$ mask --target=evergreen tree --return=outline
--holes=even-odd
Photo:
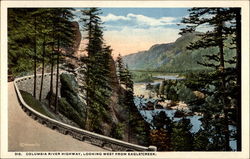
[[[18,72],[14,69],[21,66],[21,68],[17,69],[16,70],[23,70],[27,71],[30,67],[27,70],[24,66],[23,68],[22,65],[26,65],[28,63],[27,58],[32,59],[33,63],[34,84],[33,87],[33,96],[36,97],[36,82],[37,84],[36,76],[36,72],[38,60],[38,42],[39,40],[37,26],[38,28],[39,23],[37,19],[37,14],[34,13],[38,10],[34,8],[30,8],[20,9],[12,8],[8,10],[9,22],[8,20],[9,40],[8,45],[10,46],[9,51],[9,59],[10,65],[9,63],[10,72],[12,72],[17,73]],[[20,52],[22,53],[22,51],[24,55],[22,58]],[[30,65],[28,64],[28,66],[32,66]]]
[[[230,85],[233,81],[233,76],[232,72],[233,68],[231,66],[235,63],[234,59],[229,60],[225,60],[225,41],[228,40],[228,25],[231,26],[232,16],[229,14],[230,10],[229,8],[193,8],[189,10],[190,12],[189,17],[184,18],[182,22],[188,24],[186,28],[182,29],[181,35],[188,32],[194,32],[199,26],[204,25],[209,25],[212,29],[212,31],[208,31],[205,33],[198,33],[201,38],[197,41],[193,42],[188,48],[192,50],[201,48],[216,47],[218,48],[218,53],[204,56],[208,59],[206,62],[198,62],[198,63],[207,67],[214,68],[214,71],[207,74],[202,74],[200,81],[196,79],[197,83],[203,83],[206,88],[199,90],[205,94],[206,94],[206,99],[201,102],[199,99],[199,103],[203,108],[199,109],[205,114],[203,121],[203,127],[210,129],[205,131],[211,132],[212,141],[215,146],[219,150],[230,150],[229,141],[230,137],[230,133],[228,128],[229,122],[229,112],[232,105],[232,101],[230,99],[231,93],[231,89]],[[218,127],[222,127],[222,131],[217,131]],[[208,127],[207,124],[213,124],[213,127]],[[204,119],[209,116],[212,118]],[[215,150],[216,148],[210,148]]]
[[[227,18],[230,22],[230,26],[229,24],[226,29],[225,29],[228,36],[233,38],[232,39],[231,44],[231,49],[234,49],[236,52],[235,60],[236,59],[236,65],[234,69],[230,72],[234,75],[233,79],[231,83],[231,97],[235,100],[236,118],[236,122],[237,132],[236,136],[237,142],[237,150],[241,152],[241,139],[242,141],[241,134],[241,8],[230,8],[227,12]],[[234,81],[236,81],[236,85],[235,83]],[[235,62],[235,61],[231,61],[234,62]]]
[[[111,56],[112,51],[109,46],[105,46],[103,39],[103,34],[101,25],[102,23],[99,16],[100,10],[96,8],[89,8],[82,11],[83,18],[81,19],[84,24],[83,27],[87,34],[86,38],[88,42],[86,49],[88,56],[81,59],[84,65],[85,65],[83,71],[85,80],[84,78],[85,83],[82,89],[86,91],[86,97],[85,97],[88,109],[87,108],[86,129],[99,133],[103,133],[101,129],[101,122],[110,120],[109,119],[107,112],[109,110],[109,106],[111,91],[109,84],[110,72],[110,67],[109,63]]]
[[[56,75],[56,89],[55,108],[55,112],[57,112],[58,106],[58,100],[59,82],[59,73],[60,75],[59,68],[60,61],[62,54],[63,50],[61,49],[68,47],[72,47],[72,40],[73,36],[72,23],[70,20],[73,18],[73,14],[71,12],[72,9],[68,8],[64,8],[62,9],[55,9],[55,19],[54,19],[56,23],[55,28],[57,45],[56,56],[57,56],[56,61],[57,68]]]
[[[125,82],[124,77],[124,68],[125,70],[124,64],[122,58],[123,57],[119,54],[116,61],[117,65],[117,72],[120,84],[124,84],[124,80]]]
[[[8,45],[10,46],[9,53],[9,73],[14,73],[15,75],[18,71],[20,72],[27,71],[31,70],[31,66],[33,67],[34,77],[34,85],[33,94],[35,98],[37,93],[36,90],[37,84],[36,80],[37,68],[42,64],[42,73],[40,89],[39,96],[39,100],[41,100],[42,93],[43,89],[43,81],[45,69],[45,63],[47,63],[49,58],[50,58],[51,68],[51,72],[53,75],[54,65],[54,61],[57,60],[57,67],[59,63],[57,59],[59,58],[55,59],[55,55],[59,56],[58,49],[60,52],[64,52],[65,48],[70,46],[71,42],[72,35],[70,18],[72,17],[70,10],[66,8],[62,9],[56,8],[25,8],[21,9],[17,8],[13,9],[12,8],[8,10],[9,16],[8,26],[9,28],[9,41]],[[53,94],[53,76],[51,76],[50,89],[50,93]],[[52,104],[51,98],[49,101],[50,105]],[[60,45],[57,44],[59,38]],[[50,56],[49,56],[48,52],[51,52]],[[33,64],[30,61],[32,58]],[[57,82],[58,80],[58,73],[57,75]],[[57,46],[57,50],[55,49]],[[57,86],[58,88],[58,81]]]
[[[23,25],[28,23],[28,21],[26,17],[28,16],[28,11],[25,9],[19,9],[9,8],[8,11],[8,73],[14,75],[14,76],[18,75],[18,73],[27,71],[31,69],[32,67],[32,63],[29,63],[25,60],[31,58],[30,49],[31,38],[26,34],[30,32],[28,32],[27,25]]]
[[[237,59],[236,63],[237,81],[237,91],[236,98],[237,104],[236,102],[237,120],[237,150],[240,151],[241,151],[242,147],[241,140],[242,142],[241,131],[242,126],[241,118],[242,114],[241,107],[241,9],[239,8],[233,8],[235,9],[231,9],[235,15],[236,22],[235,29],[235,39],[237,56],[236,59]]]
[[[120,84],[121,85],[123,85],[125,90],[124,104],[127,106],[128,112],[128,117],[129,115],[128,122],[128,142],[130,142],[131,134],[131,126],[133,123],[132,119],[132,115],[131,111],[133,110],[133,107],[135,107],[134,102],[134,94],[133,83],[132,76],[128,69],[128,66],[125,67],[122,58],[120,54],[119,54],[116,61],[117,65],[117,71]]]
[[[173,125],[173,131],[171,136],[171,140],[172,150],[175,151],[192,151],[193,149],[193,136],[191,132],[190,131],[192,127],[191,122],[190,124],[190,119],[189,119],[184,118],[177,122],[174,122]]]
[[[48,57],[46,52],[49,51],[48,45],[50,40],[50,36],[51,28],[50,29],[51,22],[49,18],[49,13],[50,9],[42,8],[41,9],[37,9],[33,14],[35,14],[37,17],[38,22],[39,20],[38,31],[38,36],[41,42],[38,44],[42,46],[40,48],[42,58],[39,57],[39,58],[42,63],[42,69],[41,82],[40,87],[39,100],[41,101],[43,89],[44,76],[45,68],[45,64],[46,60]]]
[[[171,136],[173,128],[173,124],[171,120],[166,114],[164,111],[161,111],[153,116],[152,124],[151,125],[152,129],[150,132],[150,136],[151,144],[156,146],[158,151],[168,151],[172,150],[171,140]]]

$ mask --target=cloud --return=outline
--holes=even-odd
[[[177,29],[172,28],[154,27],[148,29],[129,27],[131,26],[126,26],[121,30],[109,30],[104,32],[104,38],[107,44],[112,46],[111,47],[113,48],[113,52],[114,56],[117,56],[120,52],[120,54],[124,55],[137,52],[140,51],[147,50],[153,45],[157,44],[174,42],[179,36],[178,34],[179,30]]]
[[[157,44],[174,42],[179,36],[179,30],[176,25],[180,19],[179,17],[159,17],[161,18],[150,17],[143,15],[130,13],[126,15],[122,16],[110,13],[104,16],[99,16],[104,23],[104,38],[107,45],[111,45],[113,52],[115,58],[119,53],[123,55],[134,53],[140,51],[148,50],[151,46]],[[80,17],[78,9],[78,17],[75,17],[76,19]]]
[[[159,26],[172,25],[177,23],[175,21],[179,19],[175,17],[166,17],[156,18],[150,17],[143,15],[130,13],[125,16],[120,16],[109,13],[108,15],[104,16],[100,16],[103,22],[107,23],[111,22],[115,23],[114,22],[120,23],[125,21],[126,23],[124,24],[128,25],[132,25],[143,26],[143,25],[150,26]]]
[[[103,22],[105,27],[104,36],[105,42],[113,48],[113,55],[116,57],[119,53],[123,55],[134,53],[140,51],[148,50],[151,46],[157,44],[174,42],[179,36],[179,30],[176,25],[180,18],[178,17],[162,17],[158,18],[150,17],[143,15],[130,13],[124,16],[120,16],[113,14],[109,13],[108,15],[104,16],[100,16]],[[174,25],[176,27],[170,27],[170,25]]]
[[[139,24],[153,26],[160,26],[165,25],[176,24],[172,22],[176,20],[176,18],[174,17],[162,17],[157,19],[157,18],[148,17],[143,15],[140,15],[132,14],[131,13],[126,16],[129,17],[131,19],[135,19]]]
[[[122,20],[129,20],[129,18],[125,16],[118,16],[110,13],[106,16],[100,16],[103,22],[113,21]]]

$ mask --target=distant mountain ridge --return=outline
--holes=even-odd
[[[189,33],[189,34],[184,35],[179,38],[174,42],[173,43],[157,44],[152,46],[149,50],[131,54],[123,57],[124,62],[128,65],[129,69],[134,70],[162,70],[163,67],[170,64],[178,55],[187,52],[186,47],[186,46],[196,38],[196,35],[194,34]]]
[[[214,47],[204,49],[192,50],[187,50],[187,46],[192,42],[196,41],[200,37],[195,33],[187,33],[178,38],[175,42],[171,43],[163,44],[157,44],[152,46],[149,50],[131,54],[127,55],[123,57],[124,63],[128,66],[130,70],[146,70],[153,71],[176,72],[183,72],[211,69],[197,64],[197,61],[202,62],[205,60],[203,55],[214,54],[218,53],[218,48]],[[225,48],[225,59],[232,58],[235,54],[235,50]],[[229,45],[230,42],[226,42],[226,45]]]

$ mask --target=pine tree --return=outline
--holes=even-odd
[[[8,11],[8,70],[9,74],[18,75],[22,72],[27,72],[33,68],[33,66],[31,62],[27,62],[27,58],[29,60],[33,58],[33,50],[31,50],[32,46],[31,29],[27,26],[31,24],[30,19],[30,10],[28,9],[23,9],[9,8]]]
[[[101,122],[107,122],[109,119],[107,112],[109,110],[109,106],[111,91],[109,84],[110,72],[109,60],[110,61],[112,51],[109,46],[107,46],[104,44],[102,27],[101,26],[102,23],[99,16],[100,10],[96,8],[89,8],[82,11],[83,18],[81,19],[83,23],[83,27],[87,34],[86,38],[88,42],[86,50],[89,56],[82,58],[83,66],[84,79],[85,83],[82,89],[86,91],[86,97],[85,97],[87,105],[86,129],[99,133],[102,133],[101,126]]]
[[[33,14],[35,14],[37,18],[38,24],[38,34],[37,32],[39,39],[39,45],[41,45],[40,49],[42,58],[38,58],[42,63],[42,71],[41,80],[39,96],[39,97],[40,102],[42,98],[43,86],[44,79],[45,67],[45,63],[48,57],[46,52],[49,51],[47,47],[49,43],[50,37],[50,31],[51,33],[50,25],[51,23],[49,17],[49,13],[50,9],[42,8],[41,9],[37,9]]]
[[[117,70],[119,71],[117,71],[120,84],[122,84],[122,82],[120,82],[125,80],[123,78],[124,74],[123,76],[124,72],[124,63],[123,63],[121,55],[119,54],[116,60],[117,66]]]
[[[241,8],[229,8],[229,10],[227,12],[227,18],[230,22],[231,25],[227,26],[226,31],[227,35],[233,38],[232,39],[231,45],[232,43],[231,49],[235,49],[236,51],[236,55],[235,57],[236,61],[236,65],[234,69],[232,70],[232,74],[235,75],[233,81],[236,81],[236,84],[231,84],[232,86],[231,96],[236,102],[235,101],[236,107],[235,106],[236,112],[236,122],[237,132],[236,136],[237,142],[237,150],[240,151],[241,151],[241,139],[242,141],[241,134]]]
[[[43,84],[44,69],[45,64],[45,60],[49,59],[49,62],[51,66],[50,72],[51,74],[50,84],[49,101],[49,108],[52,105],[56,106],[54,111],[57,113],[58,98],[59,74],[59,64],[64,52],[65,52],[66,48],[71,46],[72,42],[71,39],[73,35],[72,32],[71,20],[72,16],[71,9],[69,8],[50,8],[48,9],[38,9],[36,13],[40,19],[38,20],[41,22],[40,27],[40,33],[42,44],[42,59],[41,57],[42,65],[42,76],[40,90],[40,96],[39,98],[41,99]],[[54,74],[53,76],[54,70],[54,66],[56,60],[56,71],[57,69],[56,76],[56,96],[55,101],[52,101],[53,90],[54,86],[53,87]],[[50,54],[46,54],[46,52],[50,52]]]
[[[131,126],[133,122],[132,119],[132,115],[131,110],[132,112],[134,105],[135,107],[134,103],[133,98],[134,100],[134,94],[133,83],[132,76],[128,69],[128,66],[125,67],[122,58],[120,54],[119,54],[116,61],[117,65],[117,69],[118,77],[120,84],[121,85],[123,85],[125,90],[124,104],[127,106],[128,112],[128,117],[129,115],[128,122],[128,142],[130,142],[131,134]]]
[[[173,123],[173,127],[171,137],[171,142],[172,150],[175,151],[192,151],[193,149],[193,136],[191,132],[190,131],[192,127],[191,122],[190,124],[190,119],[186,119],[185,117],[180,120],[181,121],[175,122]]]
[[[228,14],[230,10],[229,8],[194,8],[190,9],[190,13],[188,18],[184,18],[182,22],[188,24],[186,28],[182,29],[181,35],[188,32],[194,32],[199,26],[208,24],[212,29],[212,31],[208,31],[205,33],[196,33],[200,35],[200,39],[192,43],[188,48],[192,50],[201,48],[216,47],[218,48],[218,53],[204,56],[208,59],[205,63],[203,62],[197,62],[204,66],[214,68],[214,71],[207,74],[202,74],[202,81],[198,82],[205,82],[205,89],[201,90],[200,91],[207,95],[206,100],[199,104],[203,104],[203,113],[208,115],[204,115],[204,119],[203,126],[210,129],[211,133],[213,133],[211,137],[214,137],[214,144],[218,151],[219,150],[230,150],[229,142],[230,134],[228,129],[229,121],[229,113],[232,103],[230,99],[230,84],[232,81],[232,69],[230,65],[226,68],[226,64],[235,64],[234,60],[225,60],[225,41],[228,40],[228,27],[225,23],[230,23],[232,19]],[[212,116],[207,113],[213,114],[211,120],[205,119],[206,116]],[[215,130],[220,127],[224,128],[220,132]],[[214,127],[209,127],[205,124],[214,124]],[[220,136],[221,137],[217,140],[216,136]],[[211,148],[215,150],[216,148]]]
[[[171,120],[166,114],[164,111],[161,111],[153,116],[152,124],[151,125],[152,129],[150,132],[150,136],[151,144],[156,146],[158,151],[168,151],[172,150],[171,139],[172,132],[173,128],[173,124]]]
[[[55,18],[56,26],[55,26],[57,46],[56,55],[57,56],[56,61],[57,70],[56,73],[56,89],[55,108],[55,112],[59,111],[58,110],[58,100],[59,82],[59,73],[60,75],[59,68],[60,61],[62,54],[62,49],[67,47],[72,46],[72,40],[71,40],[73,37],[72,25],[70,20],[73,18],[73,14],[71,12],[72,9],[68,8],[64,8],[62,9],[56,9],[55,16]]]
[[[9,43],[8,43],[10,47],[9,52],[9,72],[16,74],[19,70],[23,71],[27,71],[31,70],[31,63],[34,74],[34,84],[33,95],[36,99],[37,91],[36,92],[37,83],[37,67],[42,66],[42,73],[39,97],[38,97],[41,102],[43,87],[43,81],[45,69],[45,64],[50,58],[51,67],[51,71],[50,94],[53,94],[53,78],[54,62],[56,59],[57,69],[57,73],[56,96],[58,96],[58,86],[59,64],[61,58],[65,53],[66,48],[71,46],[72,42],[71,40],[73,35],[72,32],[72,23],[71,21],[72,15],[69,8],[23,8],[19,9],[15,8],[8,9],[9,19]],[[51,106],[52,102],[49,98],[49,106]],[[33,64],[30,61],[32,58]],[[26,68],[22,66],[29,66]],[[57,109],[57,104],[55,104],[55,105]],[[49,52],[51,52],[49,56]]]
[[[27,59],[24,58],[32,59],[33,63],[33,72],[34,76],[33,89],[33,95],[36,99],[36,82],[37,84],[36,76],[36,72],[38,61],[39,52],[38,51],[38,41],[39,43],[38,31],[37,26],[38,28],[39,23],[37,19],[37,14],[34,13],[38,10],[34,8],[15,9],[13,8],[8,10],[10,19],[8,22],[10,24],[8,28],[9,30],[9,40],[10,38],[9,45],[10,46],[9,53],[10,69],[13,69],[10,67],[19,67],[28,63]],[[24,56],[22,58],[20,52],[23,52]],[[18,65],[14,66],[12,66],[16,64]],[[15,28],[18,27],[17,29]]]

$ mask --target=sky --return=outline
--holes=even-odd
[[[104,30],[104,38],[107,45],[110,45],[113,50],[113,55],[115,58],[118,54],[125,55],[133,53],[140,51],[148,50],[152,45],[157,44],[167,43],[174,42],[181,35],[178,35],[179,29],[184,27],[182,25],[178,26],[178,25],[183,17],[188,15],[188,8],[100,8],[102,13],[100,16],[101,20],[105,23],[103,24]],[[77,8],[73,13],[76,15],[75,19],[79,21],[80,13],[81,8]]]

